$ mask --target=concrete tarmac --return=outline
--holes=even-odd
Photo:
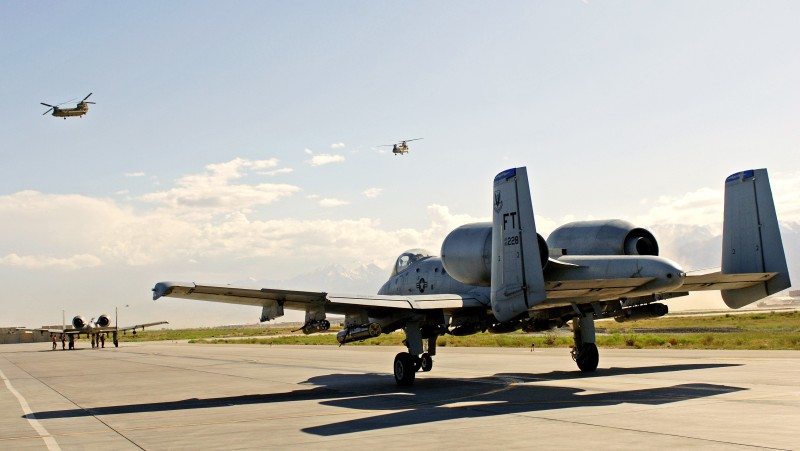
[[[5,385],[0,382],[0,449],[232,449],[312,447],[316,449],[517,449],[564,447],[571,449],[744,448],[800,449],[800,351],[771,351],[601,350],[600,370],[588,376],[578,372],[566,349],[531,350],[527,349],[440,348],[432,373],[419,373],[414,388],[396,389],[390,370],[397,347],[209,345],[157,342],[149,343],[122,343],[120,349],[49,351],[49,343],[0,345],[0,367]]]

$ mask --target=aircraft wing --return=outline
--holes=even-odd
[[[682,286],[672,291],[678,292],[712,290],[725,290],[745,288],[751,286],[768,281],[777,275],[777,272],[724,274],[720,271],[698,271],[689,273],[685,277],[684,282]]]
[[[80,332],[73,328],[62,329],[40,328],[37,329],[19,329],[21,330],[33,332],[41,332],[42,334],[47,333],[55,333],[59,334],[63,333],[70,334],[76,334]]]
[[[153,289],[153,299],[156,300],[163,296],[254,306],[264,306],[274,301],[281,303],[286,308],[297,310],[305,310],[309,307],[324,306],[327,313],[342,314],[365,310],[385,310],[389,309],[406,310],[452,309],[474,307],[488,307],[488,300],[483,300],[476,296],[466,295],[422,295],[400,296],[378,295],[346,295],[317,292],[273,289],[243,288],[228,286],[216,286],[174,282],[159,282]]]
[[[143,328],[157,325],[168,324],[168,321],[161,321],[155,322],[133,325],[134,326],[128,326],[116,329],[117,328],[105,328],[111,331],[117,331],[124,332],[124,331],[141,329],[144,330]]]

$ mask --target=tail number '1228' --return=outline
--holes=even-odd
[[[505,242],[503,243],[507,246],[510,246],[519,244],[519,235],[509,237],[505,238]]]

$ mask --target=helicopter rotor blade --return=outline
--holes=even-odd
[[[53,108],[53,105],[48,104],[41,102],[39,103],[42,105],[47,106]]]
[[[85,101],[84,102],[93,94],[91,92],[81,101]]]
[[[52,106],[51,108],[44,112],[43,115],[46,115],[51,112],[54,108]]]
[[[425,139],[423,138],[414,138],[416,139],[412,139],[404,140],[404,142],[408,142],[418,140]]]
[[[60,106],[69,103],[71,103],[77,100],[77,98],[74,98],[67,101],[62,102],[54,106]]]
[[[82,103],[91,104],[96,104],[96,102],[84,102]]]

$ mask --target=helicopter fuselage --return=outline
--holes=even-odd
[[[54,108],[52,114],[53,116],[60,117],[72,117],[85,115],[89,110],[88,104],[78,104],[77,108]]]

